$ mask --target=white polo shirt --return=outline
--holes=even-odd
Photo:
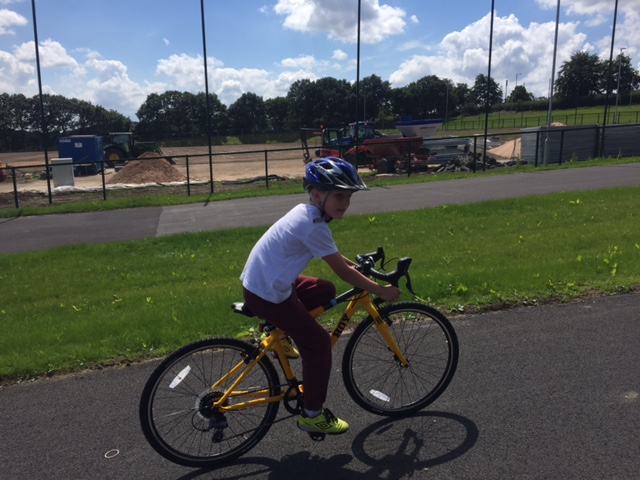
[[[245,288],[254,294],[272,303],[281,303],[291,295],[293,282],[313,258],[321,258],[338,252],[329,227],[325,221],[319,220],[320,214],[318,207],[308,204],[299,204],[269,228],[252,249],[240,278]]]

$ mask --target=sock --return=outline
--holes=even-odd
[[[321,410],[312,410],[304,409],[305,411],[306,416],[310,418],[314,418],[318,416],[323,411]]]

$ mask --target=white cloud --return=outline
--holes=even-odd
[[[610,30],[613,23],[613,17],[615,6],[615,2],[604,2],[600,0],[561,0],[561,23],[568,16],[572,19],[580,19],[586,27],[601,27],[608,32],[600,38],[593,38],[592,43],[596,48],[596,52],[603,58],[608,59],[611,46],[611,37]],[[619,51],[620,47],[640,44],[640,30],[638,26],[640,19],[640,0],[626,0],[618,3],[618,15],[616,24],[615,50]],[[557,0],[535,0],[538,4],[544,8],[556,10],[557,6]],[[629,48],[627,55],[635,56],[638,51],[634,48]]]
[[[507,17],[495,17],[494,22],[494,34],[492,56],[492,76],[504,90],[505,79],[510,81],[509,89],[514,88],[516,74],[520,85],[525,84],[528,90],[538,96],[546,96],[551,75],[555,29],[555,21],[542,24],[533,23],[526,27],[520,24],[514,14]],[[465,83],[472,87],[477,74],[488,74],[490,14],[482,19],[468,26],[461,31],[448,34],[439,45],[434,55],[415,55],[401,64],[398,70],[391,74],[390,81],[394,87],[401,87],[428,75],[435,75],[441,78],[448,78],[457,83]],[[565,23],[560,25],[559,33],[557,69],[562,61],[568,60],[574,51],[591,47],[586,42],[586,35],[578,33],[578,23]]]
[[[11,94],[26,93],[28,92],[27,88],[31,86],[30,82],[33,82],[35,69],[33,65],[18,61],[15,56],[7,52],[0,51],[0,91]]]
[[[303,68],[309,70],[314,68],[317,64],[315,57],[312,55],[302,55],[296,58],[291,58],[283,59],[280,63],[284,68],[288,68],[292,69],[299,68]]]
[[[74,58],[69,55],[64,47],[58,42],[48,39],[40,43],[39,49],[39,53],[41,68],[76,67],[78,63]],[[35,48],[35,42],[31,41],[23,44],[15,48],[15,55],[17,60],[21,62],[35,62],[36,55]]]
[[[28,23],[27,19],[23,16],[13,11],[6,9],[0,9],[0,35],[14,35],[15,33],[12,27],[18,27],[26,25]],[[9,4],[11,2],[0,2],[5,4]]]
[[[41,67],[43,71],[43,93],[58,94],[87,101],[95,105],[101,105],[108,109],[112,109],[129,116],[133,116],[136,110],[151,92],[166,90],[166,85],[160,83],[141,85],[129,79],[127,68],[120,60],[103,60],[97,52],[80,48],[78,52],[87,58],[83,61],[79,61],[68,53],[60,43],[48,39],[41,43],[39,50]],[[29,97],[35,95],[38,91],[35,68],[35,51],[34,42],[30,41],[15,47],[13,53],[0,51],[0,90],[12,94],[21,93]]]
[[[295,81],[302,78],[315,78],[306,67],[315,63],[312,56],[295,59],[288,59],[282,62],[289,68],[298,68],[296,72],[284,72],[275,77],[273,72],[260,69],[245,68],[241,69],[225,68],[222,62],[213,58],[208,58],[209,88],[211,93],[215,93],[223,104],[229,105],[236,101],[242,94],[250,92],[255,93],[265,99],[286,95],[291,84]],[[168,88],[182,91],[199,92],[204,91],[204,72],[202,56],[193,57],[184,54],[173,55],[167,59],[163,59],[158,62],[156,73],[167,77]]]
[[[140,106],[151,93],[165,90],[168,85],[160,83],[141,85],[132,80],[129,76],[127,67],[121,62],[116,60],[108,60],[90,59],[85,66],[85,75],[82,84],[76,84],[74,97],[88,101],[94,104],[101,105],[132,117],[136,112],[131,110]]]
[[[285,17],[283,24],[285,28],[296,31],[325,34],[330,38],[345,42],[354,43],[357,39],[357,10],[352,2],[344,2],[344,0],[279,0],[274,9],[276,13]],[[361,7],[361,32],[366,32],[366,35],[361,35],[361,42],[372,44],[378,43],[390,36],[403,34],[406,24],[403,18],[407,15],[404,10],[386,5],[380,5],[378,0],[363,0]]]
[[[252,92],[266,99],[286,95],[292,83],[303,78],[313,80],[325,76],[344,78],[346,73],[353,75],[356,65],[347,53],[352,51],[352,46],[343,47],[336,42],[356,43],[356,10],[353,3],[342,0],[278,0],[273,8],[262,6],[263,20],[274,11],[285,29],[301,32],[326,44],[323,53],[295,55],[272,64],[273,71],[254,68],[229,68],[216,58],[208,58],[209,88],[228,106],[244,93]],[[41,43],[40,52],[45,92],[83,99],[131,116],[150,93],[171,90],[204,92],[204,70],[202,55],[177,54],[156,60],[156,69],[151,78],[134,78],[124,62],[117,59],[104,59],[99,51],[65,45],[49,38]],[[398,88],[427,75],[433,75],[473,85],[476,75],[487,72],[489,15],[445,37],[435,44],[415,37],[403,36],[407,27],[421,23],[416,15],[410,16],[402,9],[390,6],[379,0],[362,0],[362,43],[379,44],[368,48],[367,56],[393,49],[393,56],[375,63],[376,68],[396,70],[390,75],[380,74]],[[547,95],[551,69],[555,22],[522,24],[517,17],[512,15],[495,18],[492,75],[503,89],[505,80],[509,79],[509,91],[514,85],[515,77],[537,96]],[[568,60],[574,51],[586,49],[608,59],[610,48],[610,25],[612,21],[613,3],[599,0],[563,0],[557,66]],[[11,48],[0,49],[0,91],[31,96],[37,92],[34,43],[26,41]],[[638,53],[633,46],[640,45],[640,0],[626,0],[619,5],[615,54],[623,46],[628,47],[625,53],[635,59]],[[0,9],[0,35],[9,38],[29,23],[28,19],[10,10]],[[555,11],[557,0],[536,0],[537,5]],[[11,5],[13,0],[0,0],[0,5]],[[161,38],[165,46],[173,45],[167,38]]]
[[[332,59],[342,61],[347,59],[348,58],[348,54],[345,52],[339,49],[333,51]]]
[[[170,78],[171,89],[190,91],[199,90],[204,92],[204,71],[203,58],[200,54],[194,57],[185,54],[173,55],[165,59],[160,59],[157,63],[156,74],[166,76]],[[222,66],[222,62],[214,58],[207,57],[207,69],[214,68]]]

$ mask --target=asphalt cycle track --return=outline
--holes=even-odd
[[[187,232],[205,231],[271,224],[297,203],[307,202],[307,194],[243,199],[165,207],[152,207],[99,212],[23,217],[0,219],[0,255],[82,243],[94,243],[131,240]],[[444,204],[461,204],[496,199],[503,199],[565,191],[576,191],[640,185],[640,163],[631,164],[492,176],[481,176],[464,179],[376,188],[366,192],[359,192],[352,200],[348,215],[365,213],[369,214],[440,206]]]
[[[328,406],[352,425],[348,433],[317,443],[295,427],[295,421],[281,408],[277,422],[259,445],[232,465],[207,472],[173,465],[155,453],[144,439],[137,420],[137,405],[142,387],[157,361],[77,373],[24,384],[0,387],[0,479],[17,479],[327,479],[626,479],[639,478],[640,462],[640,294],[632,293],[565,304],[536,306],[486,314],[451,317],[461,344],[459,368],[449,388],[435,403],[414,416],[395,421],[370,414],[356,407],[341,385],[340,360],[346,338],[338,342]],[[298,200],[285,197],[248,203],[237,201],[168,208],[132,210],[113,218],[110,213],[65,215],[57,222],[22,222],[28,218],[0,222],[0,245],[7,246],[6,227],[30,246],[15,251],[35,250],[49,246],[115,240],[272,222]],[[354,197],[350,213],[370,213],[544,193],[640,184],[640,165],[617,166],[440,182],[434,184],[377,189],[357,195],[368,195],[366,202]],[[50,236],[52,242],[28,242],[23,235]],[[382,198],[377,208],[371,204],[379,194]]]

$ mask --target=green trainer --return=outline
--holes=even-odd
[[[332,435],[345,433],[349,428],[349,423],[337,418],[330,410],[325,408],[318,416],[311,418],[305,414],[304,410],[298,418],[297,424],[299,429],[307,432],[328,434]]]

